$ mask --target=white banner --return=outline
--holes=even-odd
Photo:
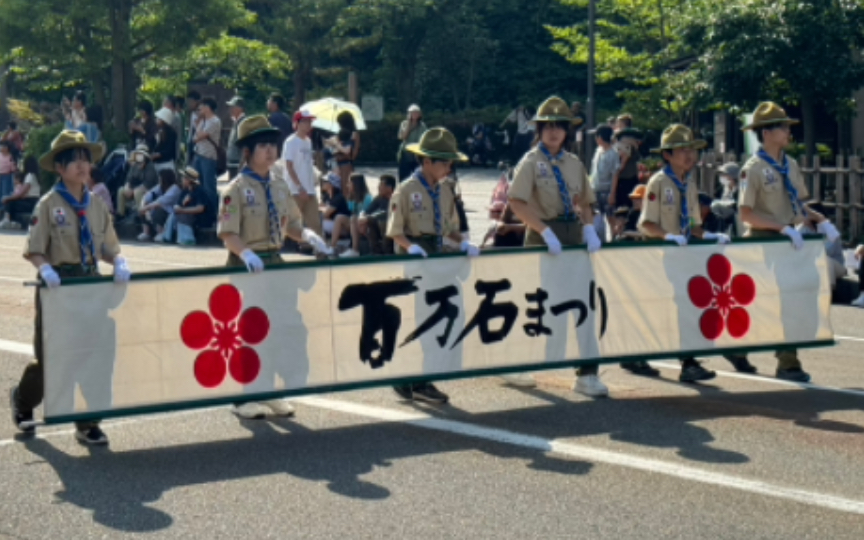
[[[778,346],[815,346],[834,342],[829,319],[830,293],[823,243],[813,238],[798,252],[786,241],[679,247],[647,244],[607,246],[594,256],[576,248],[554,257],[538,250],[486,254],[472,260],[462,255],[429,258],[355,259],[350,264],[325,262],[289,264],[255,275],[228,269],[138,275],[125,287],[100,278],[43,291],[46,422],[190,407],[252,398],[356,388],[415,378],[452,378],[500,372],[551,368],[594,360],[603,362],[762,349]]]

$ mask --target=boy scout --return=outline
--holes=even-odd
[[[61,180],[41,198],[34,210],[23,255],[36,267],[44,284],[53,289],[61,285],[61,278],[97,275],[99,258],[113,265],[115,283],[127,283],[131,275],[125,260],[120,254],[120,247],[108,208],[99,197],[92,197],[84,185],[90,174],[92,161],[98,161],[102,155],[101,145],[88,143],[84,135],[76,131],[62,131],[52,142],[50,151],[40,158],[39,164],[42,169],[59,174]],[[42,402],[44,393],[43,370],[42,318],[40,296],[41,289],[37,287],[34,346],[35,360],[27,366],[18,385],[11,392],[11,406],[14,423],[24,432],[32,433],[34,428],[21,423],[33,421],[33,409]],[[106,445],[108,440],[96,421],[76,422],[75,438],[83,444]]]
[[[437,127],[426,131],[418,143],[407,145],[405,150],[417,156],[418,167],[408,179],[398,186],[391,199],[391,209],[387,226],[387,237],[393,240],[396,253],[427,257],[429,253],[437,253],[442,251],[445,237],[459,244],[461,251],[470,256],[479,256],[479,248],[462,238],[459,229],[459,219],[452,189],[442,189],[441,184],[449,173],[454,161],[466,162],[468,157],[459,152],[455,137],[445,128]],[[432,403],[446,403],[449,398],[432,384],[426,382],[393,387],[397,394],[404,399],[424,401]]]
[[[648,182],[643,202],[643,207],[638,224],[639,229],[646,237],[664,239],[684,247],[692,236],[724,244],[731,241],[726,234],[703,232],[698,197],[698,189],[694,182],[688,182],[688,175],[697,162],[697,151],[707,146],[705,141],[694,139],[691,129],[679,124],[674,124],[665,129],[661,138],[661,147],[652,151],[662,155],[665,167],[652,176]],[[694,382],[711,379],[716,376],[715,372],[704,369],[693,357],[682,358],[682,369],[678,379],[682,382]]]
[[[217,234],[229,251],[227,266],[245,266],[250,272],[259,273],[267,266],[283,262],[279,254],[286,234],[294,240],[307,242],[320,252],[327,252],[326,244],[316,233],[303,227],[301,214],[285,182],[271,182],[270,169],[277,160],[280,131],[272,127],[263,115],[247,117],[239,124],[236,145],[240,148],[242,160],[247,165],[225,190],[220,203]],[[285,400],[271,400],[260,403],[250,402],[237,405],[234,410],[235,415],[249,419],[262,419],[270,412],[282,416],[291,416],[295,409]]]
[[[556,255],[562,252],[562,245],[576,245],[585,242],[591,254],[600,249],[601,243],[594,227],[592,206],[596,201],[584,167],[578,157],[565,151],[569,146],[570,129],[574,121],[573,113],[563,100],[557,97],[551,97],[541,105],[533,119],[537,127],[535,147],[526,153],[515,169],[513,181],[508,191],[509,203],[514,213],[526,226],[525,246],[547,246],[549,253]],[[599,380],[597,364],[579,367],[574,390],[592,397],[608,396],[608,388]],[[527,374],[503,377],[512,384],[522,386],[533,386],[533,381]]]
[[[825,217],[814,211],[804,209],[800,199],[809,197],[798,163],[784,154],[783,149],[789,144],[790,126],[799,122],[790,118],[783,109],[774,103],[764,102],[757,107],[752,122],[742,130],[754,130],[761,145],[760,150],[746,162],[741,171],[739,185],[739,205],[740,217],[745,227],[745,237],[767,237],[785,235],[791,240],[795,249],[803,247],[803,237],[794,227],[807,217],[817,224],[817,230],[831,241],[839,239],[839,232]],[[797,382],[808,382],[811,376],[802,370],[796,349],[776,352],[778,362],[776,373],[777,378]]]

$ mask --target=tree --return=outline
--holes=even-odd
[[[864,8],[860,2],[851,0],[713,0],[708,8],[693,12],[684,33],[687,43],[701,51],[697,68],[713,96],[726,103],[752,109],[757,102],[768,99],[798,102],[802,109],[807,156],[812,156],[815,151],[815,106],[821,102],[837,114],[848,104],[851,94],[861,86],[864,75],[864,66],[858,53],[864,45]]]
[[[250,14],[244,9],[242,0],[42,0],[37,10],[29,0],[0,0],[0,47],[20,52],[16,56],[17,71],[27,83],[55,89],[71,84],[91,86],[98,102],[108,111],[106,91],[110,91],[112,119],[115,127],[124,129],[134,109],[135,93],[139,83],[136,67],[153,58],[169,58],[218,37],[231,26],[248,23]]]

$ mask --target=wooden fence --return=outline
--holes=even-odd
[[[857,156],[849,157],[838,155],[834,166],[822,166],[819,157],[814,158],[812,164],[803,156],[799,161],[810,196],[809,202],[821,202],[826,208],[827,214],[841,233],[843,238],[850,241],[864,237],[864,220],[861,215],[864,208],[862,184],[864,180],[864,171],[861,158]],[[724,163],[736,161],[742,166],[746,156],[740,162],[734,153],[705,152],[696,170],[696,176],[700,190],[712,195],[717,193],[719,181],[718,170]]]

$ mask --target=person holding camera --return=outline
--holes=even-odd
[[[402,141],[397,155],[398,167],[398,177],[400,183],[411,176],[416,167],[416,160],[410,152],[405,151],[406,145],[418,143],[423,133],[428,129],[422,118],[422,111],[418,105],[412,104],[408,109],[408,115],[406,120],[402,121],[398,134],[398,139]]]

